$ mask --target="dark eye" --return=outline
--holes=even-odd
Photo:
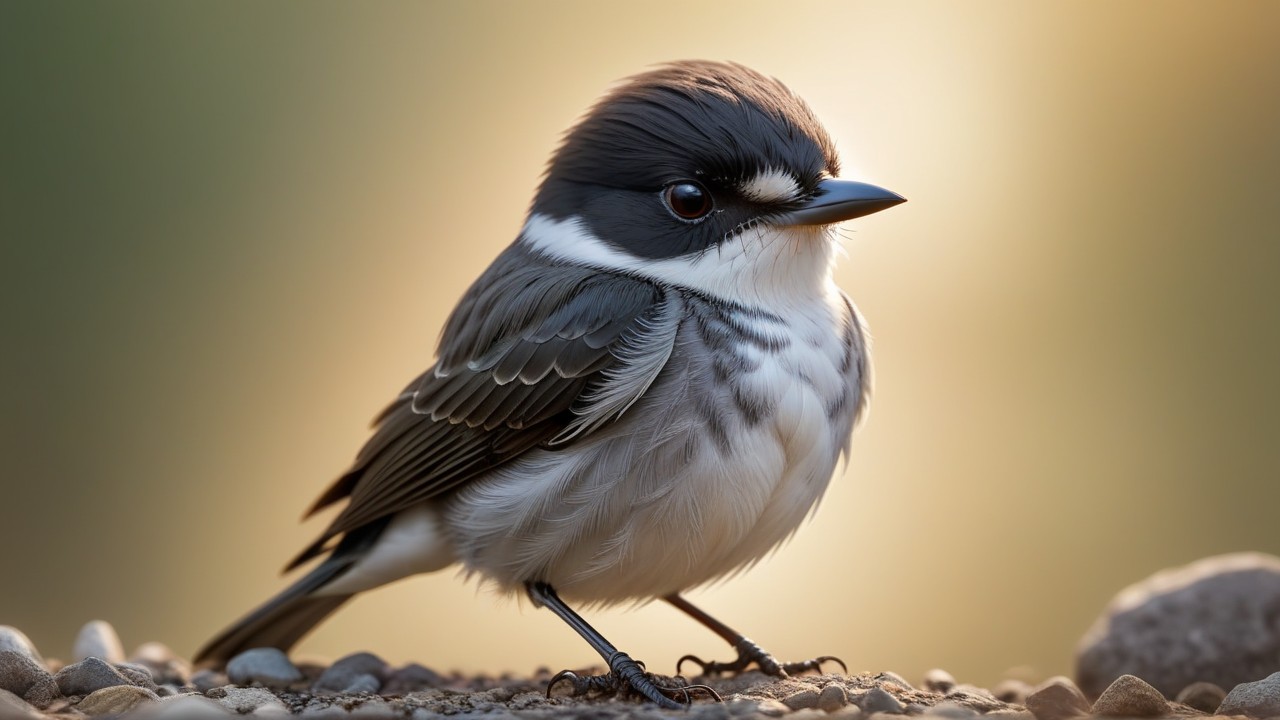
[[[682,219],[693,220],[700,218],[708,214],[712,208],[712,200],[709,192],[699,184],[691,181],[681,181],[667,186],[663,193],[664,200],[673,212]]]

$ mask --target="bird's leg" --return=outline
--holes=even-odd
[[[646,672],[642,664],[616,648],[561,599],[549,584],[538,582],[526,583],[526,591],[536,606],[545,607],[555,613],[580,635],[607,663],[610,672],[606,675],[582,677],[568,670],[562,671],[552,678],[547,689],[548,697],[553,686],[562,681],[571,682],[575,694],[597,691],[633,691],[664,708],[679,709],[691,703],[691,692],[704,692],[719,702],[720,697],[712,688],[702,685],[687,685],[678,678],[674,686],[663,685],[660,679]]]
[[[837,664],[847,673],[846,663],[833,656],[823,656],[799,662],[780,663],[769,653],[745,636],[712,617],[677,594],[671,594],[662,599],[695,619],[718,635],[734,647],[738,654],[737,658],[731,662],[705,661],[693,655],[684,655],[677,663],[677,674],[683,662],[688,661],[699,666],[701,675],[710,675],[724,673],[738,673],[744,671],[754,663],[764,673],[771,676],[785,678],[792,674],[820,670],[822,663],[830,661]]]

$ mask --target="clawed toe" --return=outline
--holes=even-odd
[[[705,661],[693,655],[685,655],[677,661],[676,672],[680,673],[684,662],[691,662],[699,667],[699,676],[709,676],[743,672],[754,664],[761,672],[774,677],[783,677],[808,672],[820,672],[822,663],[831,662],[838,664],[843,672],[847,673],[847,667],[843,661],[834,656],[822,656],[809,660],[799,662],[781,663],[758,645],[746,638],[742,638],[735,646],[738,654],[734,661],[725,663],[714,661]]]
[[[664,708],[673,709],[683,708],[692,704],[694,694],[701,693],[718,702],[722,701],[721,696],[711,687],[704,685],[689,685],[682,677],[668,678],[647,673],[640,662],[633,660],[624,653],[616,653],[609,661],[610,670],[607,674],[582,676],[569,670],[563,670],[552,678],[547,687],[547,697],[551,697],[551,691],[560,682],[570,683],[574,696],[596,693],[638,694]]]

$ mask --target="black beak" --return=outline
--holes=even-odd
[[[825,180],[820,183],[814,196],[799,207],[775,217],[771,222],[778,225],[827,225],[867,215],[904,203],[906,199],[891,191],[869,184],[851,181]]]

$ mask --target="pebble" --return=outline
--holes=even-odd
[[[349,684],[339,691],[347,694],[370,693],[368,694],[378,693],[382,685],[381,681],[375,676],[366,673],[355,677]]]
[[[40,681],[50,679],[51,675],[27,653],[16,650],[0,650],[0,688],[20,696],[24,695],[35,685]]]
[[[902,714],[905,708],[897,698],[882,688],[875,687],[860,696],[856,701],[861,710],[868,715],[879,712],[891,714]]]
[[[146,707],[142,712],[135,713],[135,717],[151,720],[205,720],[211,718],[224,718],[233,714],[217,701],[198,695],[191,694],[172,697],[164,699],[154,705]]]
[[[905,678],[898,674],[890,671],[884,671],[876,675],[875,680],[878,682],[890,682],[895,683],[906,689],[915,689]]]
[[[0,651],[11,650],[27,655],[37,662],[43,664],[43,659],[34,645],[26,635],[16,628],[5,625],[0,625]]]
[[[825,712],[830,713],[845,707],[848,703],[847,691],[840,685],[832,682],[822,689],[819,695],[817,703],[817,707]]]
[[[406,693],[442,687],[447,681],[441,675],[426,667],[416,663],[411,663],[395,671],[387,680],[382,689],[385,694],[394,695],[402,695]]]
[[[345,692],[355,681],[363,676],[372,677],[377,684],[370,692],[376,692],[382,687],[379,678],[386,676],[388,668],[386,662],[372,653],[362,652],[346,656],[336,661],[322,673],[313,685],[313,689]]]
[[[209,669],[203,669],[195,672],[190,679],[191,685],[201,692],[207,692],[211,689],[229,684],[230,680],[224,673]]]
[[[76,705],[75,709],[90,716],[105,715],[114,715],[127,712],[142,704],[157,701],[159,696],[149,690],[139,687],[125,685],[108,687],[94,691],[87,696]]]
[[[1038,720],[1064,720],[1089,713],[1090,706],[1080,689],[1069,679],[1060,676],[1051,678],[1043,683],[1033,692],[1027,696],[1025,704],[1028,710],[1033,713]]]
[[[924,674],[923,681],[924,688],[932,692],[941,693],[947,693],[956,686],[956,681],[952,675],[946,671],[941,669],[936,668],[928,671]]]
[[[992,689],[992,694],[1002,702],[1014,704],[1025,704],[1025,700],[1033,691],[1032,686],[1026,682],[1018,679],[1007,679],[999,682]]]
[[[953,701],[943,701],[928,709],[926,714],[935,717],[949,718],[953,720],[965,720],[968,718],[972,718],[978,715],[978,711]]]
[[[230,688],[225,688],[225,694],[218,698],[218,702],[231,711],[240,714],[247,714],[261,707],[272,705],[284,708],[283,703],[269,690],[262,688]]]
[[[19,696],[7,690],[0,689],[0,717],[17,720],[37,720],[44,717],[36,708]]]
[[[1159,691],[1144,681],[1132,675],[1122,675],[1107,688],[1093,705],[1092,711],[1095,715],[1117,717],[1158,717],[1167,713],[1169,709],[1166,699]]]
[[[811,688],[807,688],[791,694],[782,699],[783,704],[793,710],[807,709],[817,707],[820,695],[818,691]]]
[[[150,670],[144,666],[131,663],[119,663],[114,665],[115,669],[127,678],[133,684],[147,689],[153,691],[157,690],[157,685]]]
[[[77,695],[86,696],[97,690],[108,687],[132,684],[128,677],[102,659],[91,657],[64,667],[54,676],[61,694],[68,696]]]
[[[240,653],[227,662],[226,673],[232,683],[246,685],[256,682],[268,687],[283,687],[300,680],[304,677],[301,672],[280,649],[273,648],[256,648]]]
[[[1216,711],[1215,715],[1245,715],[1257,718],[1280,716],[1280,673],[1274,673],[1263,679],[1237,685],[1228,693]]]
[[[1274,621],[1280,613],[1280,558],[1258,553],[1239,553],[1208,558],[1180,568],[1162,571],[1118,593],[1081,641],[1076,659],[1076,678],[1086,695],[1097,696],[1122,673],[1138,676],[1168,697],[1194,682],[1205,681],[1227,688],[1259,679],[1276,670],[1280,651],[1280,625]]]
[[[46,709],[56,700],[63,696],[53,674],[51,674],[37,681],[24,695],[25,700],[36,707],[42,709]]]
[[[1206,713],[1211,714],[1216,712],[1226,695],[1226,690],[1212,683],[1204,682],[1195,682],[1182,689],[1176,697],[1175,701]]]
[[[790,713],[791,709],[781,702],[774,699],[763,699],[758,702],[755,707],[755,712],[759,715],[770,717],[781,717]]]
[[[107,621],[95,620],[84,625],[79,632],[73,645],[73,660],[77,662],[92,657],[98,658],[112,664],[117,664],[125,661],[125,654],[120,640],[114,628]]]
[[[185,685],[190,681],[192,669],[189,663],[179,657],[166,645],[156,642],[148,642],[138,647],[129,659],[130,663],[140,665],[148,669],[157,683],[168,684]]]

